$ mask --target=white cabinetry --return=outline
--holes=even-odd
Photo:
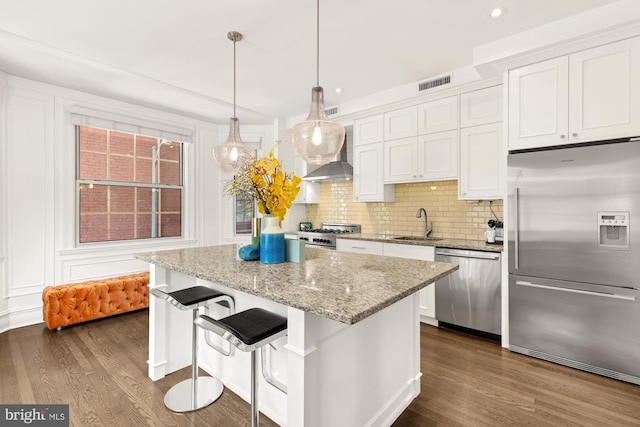
[[[384,182],[389,183],[414,182],[433,181],[451,179],[457,179],[458,167],[458,136],[455,130],[384,142]]]
[[[383,140],[383,115],[381,114],[355,120],[353,127],[353,133],[355,145],[362,145],[374,143],[381,143]]]
[[[509,149],[523,149],[640,135],[640,38],[636,37],[516,69],[509,71]]]
[[[435,247],[429,246],[406,245],[402,244],[384,243],[383,252],[384,256],[391,256],[403,258],[414,259],[429,261],[434,261],[435,257]],[[435,318],[435,282],[420,291],[420,307],[421,321],[431,324],[437,325]]]
[[[450,130],[454,130],[458,128],[458,96],[452,96],[446,98],[421,104],[418,107],[418,134],[428,134]]]
[[[416,136],[418,132],[417,113],[418,111],[416,106],[405,108],[384,113],[384,140],[387,141],[414,136]]]
[[[503,150],[502,97],[502,86],[494,86],[461,95],[460,165],[459,176],[459,199],[466,200],[492,200],[502,198],[504,190],[503,186],[505,162],[505,154]]]
[[[346,252],[351,252],[368,254],[375,255],[383,255],[383,243],[379,242],[360,240],[342,239],[338,238],[336,241],[336,250]]]
[[[419,136],[417,142],[417,173],[420,180],[427,181],[431,181],[453,179],[457,179],[458,175],[458,130],[448,131]]]
[[[502,122],[465,128],[460,130],[460,166],[459,189],[459,199],[468,200],[491,200],[503,198],[503,183],[505,159],[502,142]]]
[[[491,123],[502,122],[503,120],[502,96],[503,96],[502,86],[498,85],[470,92],[464,93],[460,95],[460,128],[482,125]]]
[[[458,179],[458,120],[457,95],[443,99],[424,103],[417,106],[391,112],[385,114],[384,169],[384,182],[390,184],[412,182],[420,182],[453,179]],[[394,126],[393,131],[388,131],[386,126]]]
[[[296,198],[293,203],[302,203],[300,204],[309,203],[319,203],[320,199],[319,192],[319,183],[310,182],[308,181],[302,181],[300,184],[300,190]],[[294,174],[301,178],[305,176],[308,173],[307,164],[302,157],[295,155],[293,157],[293,164]]]
[[[383,179],[383,113],[366,118],[355,120],[354,125],[354,202],[393,202],[395,194],[393,185],[384,185]]]

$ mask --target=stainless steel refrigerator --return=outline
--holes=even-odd
[[[509,330],[510,350],[633,383],[640,384],[640,142],[619,141],[545,150],[511,152],[508,157]]]

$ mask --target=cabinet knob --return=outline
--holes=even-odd
[[[561,139],[565,139],[567,137],[563,134],[561,134],[560,137]]]
[[[572,137],[577,137],[578,135],[578,133],[574,133],[576,132],[572,133]]]

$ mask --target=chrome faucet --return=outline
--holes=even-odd
[[[416,214],[416,218],[421,218],[422,211],[423,213],[424,211],[425,225],[425,237],[428,237],[429,235],[432,231],[432,223],[428,223],[428,218],[426,210],[424,208],[420,208],[417,212]]]

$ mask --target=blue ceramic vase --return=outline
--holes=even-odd
[[[266,264],[272,264],[281,263],[286,260],[286,254],[285,239],[283,231],[280,226],[280,222],[278,218],[267,215],[263,217],[262,222],[263,228],[260,237],[260,262]]]

